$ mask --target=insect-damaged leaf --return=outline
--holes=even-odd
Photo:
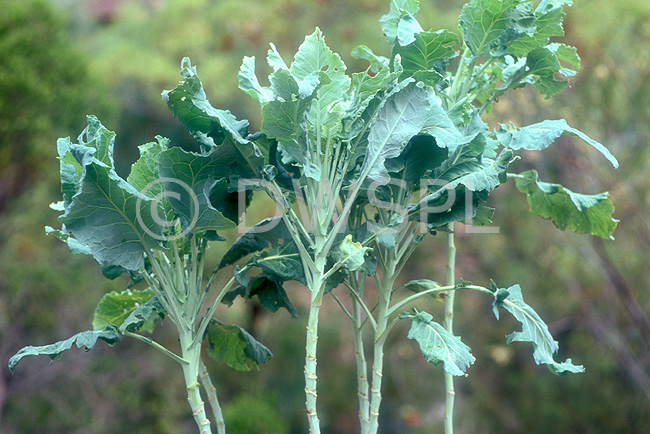
[[[142,291],[134,290],[126,290],[121,292],[113,291],[104,295],[96,308],[92,324],[94,330],[103,329],[109,322],[119,328],[126,319],[136,308],[150,300],[154,295],[152,289],[146,289]]]
[[[154,295],[152,289],[148,289],[140,291],[136,290],[128,290],[120,292],[113,291],[105,295],[96,308],[93,320],[93,329],[99,330],[105,327],[109,323],[117,327],[121,334],[127,331],[133,332],[141,330],[151,333],[155,326],[156,322],[160,319],[164,318],[166,311],[160,302]]]
[[[468,367],[474,363],[475,359],[471,353],[471,349],[461,341],[459,337],[454,336],[439,324],[432,320],[432,316],[425,312],[420,312],[411,317],[411,327],[407,336],[410,339],[415,339],[420,346],[423,355],[427,361],[435,365],[443,363],[445,372],[455,376],[467,376],[466,371]]]
[[[237,164],[241,171],[245,171],[256,176],[264,165],[263,154],[257,146],[244,138],[248,133],[248,121],[238,121],[229,111],[216,109],[209,102],[205,93],[200,79],[197,74],[196,67],[191,66],[189,58],[184,58],[181,65],[181,74],[182,80],[175,89],[163,92],[163,97],[174,116],[178,118],[196,139],[204,152],[210,152],[213,148],[228,144],[236,150]]]
[[[505,125],[501,125],[497,132],[497,136],[500,143],[504,146],[514,150],[524,149],[525,150],[542,150],[548,147],[562,135],[576,137],[597,150],[607,158],[614,168],[618,168],[618,163],[615,157],[611,154],[607,148],[600,143],[590,138],[585,134],[569,126],[563,118],[559,120],[547,120],[521,128],[509,127]]]
[[[507,343],[518,342],[531,342],[534,348],[534,358],[537,364],[546,364],[553,373],[560,374],[569,372],[576,373],[585,372],[583,367],[572,364],[571,359],[567,359],[565,362],[559,363],[554,360],[554,355],[558,350],[559,346],[550,333],[547,326],[534,310],[524,302],[519,284],[505,289],[498,289],[495,293],[495,299],[493,303],[493,311],[498,320],[499,316],[499,309],[504,308],[514,316],[522,325],[522,331],[514,332],[506,337]]]
[[[52,361],[59,359],[65,351],[69,349],[76,343],[77,348],[85,347],[85,351],[89,351],[94,347],[98,340],[102,340],[111,346],[115,343],[120,341],[122,336],[114,325],[108,323],[105,328],[101,330],[86,331],[76,334],[68,339],[53,344],[42,346],[27,346],[22,349],[9,360],[9,368],[13,375],[16,366],[24,356],[44,355],[48,355]]]
[[[532,170],[519,174],[515,179],[516,185],[519,190],[527,195],[530,211],[537,215],[550,220],[561,230],[570,229],[579,233],[586,233],[603,238],[612,238],[612,234],[617,226],[619,221],[613,218],[614,206],[607,192],[591,195],[587,195],[575,193],[559,184],[546,183],[540,180],[536,171]]]
[[[266,363],[272,356],[270,350],[256,340],[242,328],[236,325],[228,325],[212,318],[206,330],[204,337],[208,342],[208,346],[207,353],[215,360],[220,361],[239,371],[249,371],[253,369],[257,369],[259,364]]]
[[[381,17],[380,24],[387,41],[391,46],[395,43],[398,35],[398,26],[403,17],[408,16],[413,17],[419,10],[419,0],[394,0],[390,2],[390,9],[389,13]]]

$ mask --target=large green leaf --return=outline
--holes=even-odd
[[[104,266],[111,265],[120,266],[131,271],[139,271],[144,265],[144,254],[148,249],[156,247],[163,237],[162,228],[152,215],[152,205],[156,208],[157,203],[148,197],[143,195],[133,186],[118,176],[112,167],[111,143],[115,138],[94,118],[89,116],[89,125],[85,132],[85,137],[80,136],[80,144],[71,144],[65,156],[71,155],[82,168],[82,174],[76,186],[77,191],[59,219],[65,224],[65,232],[71,233],[81,245],[87,246],[97,261]]]
[[[539,4],[534,13],[535,17],[534,22],[535,30],[534,34],[525,34],[513,41],[508,46],[508,52],[517,57],[523,57],[532,50],[546,45],[551,37],[557,37],[565,35],[562,26],[564,14],[562,7],[564,5],[571,5],[573,0],[553,0],[549,1],[545,0]]]
[[[474,363],[475,359],[471,353],[471,349],[462,342],[460,338],[453,335],[438,323],[432,320],[432,316],[425,312],[420,312],[411,317],[411,327],[408,333],[407,337],[417,341],[426,360],[435,365],[443,363],[445,372],[455,376],[466,376],[466,370]]]
[[[454,204],[446,209],[447,214],[453,212],[454,217],[448,216],[437,216],[436,219],[442,218],[446,219],[453,218],[449,221],[464,220],[468,214],[465,209],[467,202],[472,203],[472,209],[469,215],[473,217],[480,203],[485,200],[485,197],[473,197],[476,193],[487,194],[506,181],[506,171],[513,155],[511,149],[504,149],[495,160],[483,158],[469,147],[462,148],[440,167],[433,172],[432,179],[437,182],[430,189],[430,193],[422,199],[414,206],[410,208],[409,213],[413,215],[424,207],[432,206],[439,207],[445,203],[449,194],[455,194]],[[471,202],[465,198],[466,192],[474,192]],[[443,200],[443,204],[438,203]],[[455,206],[457,203],[460,207]]]
[[[248,132],[248,121],[238,121],[229,111],[216,109],[209,103],[202,84],[195,67],[191,66],[189,58],[184,58],[181,65],[181,74],[182,80],[173,90],[164,92],[163,97],[174,116],[178,118],[200,144],[203,151],[208,152],[221,145],[227,144],[233,147],[237,152],[237,164],[241,171],[257,175],[264,164],[264,158],[260,149],[253,143],[245,139]]]
[[[140,158],[131,166],[131,170],[126,181],[139,191],[147,191],[150,197],[156,196],[164,191],[162,184],[158,182],[160,177],[159,172],[159,159],[161,154],[168,149],[170,143],[169,139],[157,136],[156,141],[139,146]]]
[[[422,133],[428,134],[436,138],[437,143],[439,147],[447,148],[451,154],[455,152],[463,146],[473,141],[479,133],[479,129],[474,129],[463,132],[459,130],[443,107],[439,97],[432,98],[428,117],[422,129]],[[472,125],[477,123],[473,121]]]
[[[439,147],[434,137],[428,135],[422,134],[413,137],[404,150],[397,158],[386,160],[386,166],[389,172],[395,173],[394,177],[404,180],[412,185],[416,189],[420,188],[419,182],[427,172],[432,171],[440,167],[442,163],[446,161],[448,156],[448,149]]]
[[[579,233],[586,233],[603,238],[612,238],[612,234],[616,228],[619,221],[613,218],[614,206],[607,192],[591,195],[587,195],[575,193],[561,185],[542,182],[534,169],[517,175],[515,179],[516,185],[519,190],[526,194],[531,212],[544,218],[549,219],[561,230],[570,229]]]
[[[534,35],[535,29],[532,2],[520,2],[520,0],[472,0],[463,7],[459,22],[463,38],[468,47],[475,56],[482,56],[487,58],[492,56],[491,50],[495,50],[520,37]]]
[[[611,154],[607,148],[600,143],[590,138],[585,134],[569,126],[564,118],[559,120],[546,120],[535,124],[520,128],[512,126],[501,125],[497,132],[497,136],[502,145],[511,149],[517,150],[521,149],[530,150],[542,150],[549,146],[562,135],[580,138],[584,142],[593,147],[606,157],[615,168],[619,167],[615,157]]]
[[[307,135],[307,116],[313,99],[313,95],[308,98],[304,99],[293,98],[287,101],[281,100],[272,101],[264,105],[262,112],[263,119],[261,128],[263,133],[269,138],[277,140],[282,146],[285,151],[291,156],[292,160],[300,164],[307,164],[307,148],[308,144]]]
[[[236,325],[227,325],[213,318],[208,325],[204,337],[208,342],[208,346],[207,353],[215,360],[220,361],[239,371],[249,371],[253,369],[257,369],[259,364],[266,363],[272,356],[270,350],[256,340],[242,328]]]
[[[299,315],[288,297],[282,285],[283,280],[272,274],[269,276],[262,274],[251,279],[246,286],[240,286],[228,292],[223,300],[223,304],[231,305],[236,297],[240,296],[247,300],[257,296],[260,303],[263,307],[271,312],[275,313],[281,308],[286,309],[293,319]]]
[[[260,85],[255,73],[255,57],[244,57],[239,74],[239,88],[256,100],[261,103],[265,103],[272,100],[273,94],[271,90]]]
[[[401,57],[401,62],[403,69],[403,78],[415,76],[419,72],[428,72],[438,79],[430,80],[426,83],[431,85],[441,79],[449,63],[457,54],[455,47],[458,43],[458,37],[455,33],[445,30],[435,32],[419,32],[414,35],[414,41],[408,45],[404,46],[396,47],[396,51]]]
[[[430,119],[430,113],[435,103],[432,89],[412,83],[388,98],[377,115],[369,133],[365,159],[362,168],[362,172],[366,171],[369,180],[379,180],[388,178],[388,173],[384,163],[386,159],[398,157],[402,152],[412,137],[420,133]]]
[[[237,239],[224,254],[217,268],[217,270],[234,263],[240,259],[252,253],[263,250],[269,247],[275,247],[283,241],[288,241],[292,238],[284,222],[281,218],[276,217],[262,220]]]
[[[390,9],[389,13],[381,17],[380,22],[379,20],[383,32],[386,39],[391,46],[395,43],[398,33],[398,27],[400,22],[404,16],[415,16],[419,10],[419,0],[392,0],[390,3]]]
[[[163,318],[166,312],[150,288],[143,290],[127,290],[120,292],[113,291],[105,295],[96,308],[93,320],[93,330],[99,330],[105,328],[107,324],[115,325],[122,334],[127,330],[133,332],[141,330],[151,333],[153,330],[157,321]]]
[[[42,346],[28,346],[23,348],[9,360],[9,368],[12,374],[20,360],[26,356],[43,355],[48,355],[52,361],[59,359],[65,351],[69,349],[76,343],[77,348],[85,347],[85,351],[89,351],[94,347],[98,340],[102,340],[111,346],[115,343],[120,341],[122,336],[114,325],[108,323],[105,328],[101,330],[86,331],[76,334],[68,339],[53,344]]]
[[[504,308],[514,316],[522,325],[522,331],[514,332],[506,337],[508,345],[514,342],[531,342],[534,348],[534,358],[537,364],[545,364],[556,374],[585,372],[583,367],[572,364],[571,358],[560,364],[553,359],[559,348],[558,344],[549,332],[548,327],[534,310],[524,302],[519,284],[505,289],[499,289],[495,291],[495,299],[493,303],[493,309],[495,316],[499,319],[499,309]]]
[[[144,290],[126,290],[121,292],[113,291],[104,295],[95,309],[92,325],[94,330],[98,330],[103,329],[109,323],[114,325],[119,328],[126,319],[136,308],[150,300],[154,295],[152,290],[148,288]]]
[[[212,230],[217,231],[235,228],[235,223],[223,215],[210,201],[210,193],[219,180],[226,178],[237,169],[230,166],[234,164],[232,152],[228,152],[229,146],[224,146],[216,149],[207,154],[197,154],[185,151],[177,147],[169,149],[160,154],[159,163],[159,172],[169,203],[177,215],[181,217],[184,226],[190,230]]]
[[[312,103],[308,115],[309,123],[314,126],[318,125],[325,135],[339,128],[343,110],[339,110],[336,106],[342,103],[345,95],[349,88],[351,80],[345,73],[346,67],[338,54],[332,52],[326,44],[322,32],[317,28],[314,33],[306,37],[295,56],[294,60],[290,67],[290,72],[301,85],[305,82],[315,82],[320,83],[317,90],[315,99]],[[300,98],[306,98],[306,91],[304,96],[300,94]]]

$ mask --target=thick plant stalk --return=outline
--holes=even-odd
[[[211,380],[208,372],[202,360],[199,369],[200,381],[208,397],[208,401],[212,410],[216,425],[218,434],[226,434],[226,428],[221,407],[217,395],[216,389]]]
[[[354,339],[355,357],[357,373],[357,385],[359,405],[359,418],[361,430],[363,434],[367,432],[370,421],[370,408],[369,393],[368,370],[363,341],[363,333],[361,317],[361,308],[358,302],[352,297],[352,312],[355,328],[353,337]]]
[[[446,372],[445,373],[446,403],[445,409],[444,424],[445,434],[453,434],[453,415],[455,395],[454,384],[454,376]],[[454,225],[452,221],[449,225],[450,232],[447,235],[447,254],[446,277],[446,282],[449,287],[455,285],[455,270],[456,250],[454,238]],[[454,299],[455,295],[455,291],[451,290],[448,294],[445,305],[445,319],[444,323],[446,330],[453,334]]]
[[[319,312],[321,304],[318,300],[312,300],[308,320],[306,336],[306,346],[305,367],[304,371],[305,377],[306,411],[308,419],[310,434],[320,434],[320,423],[317,412],[317,350]]]
[[[379,423],[380,407],[382,399],[381,390],[382,386],[383,374],[384,347],[387,337],[389,329],[388,325],[390,301],[394,283],[396,277],[396,269],[397,261],[395,255],[395,249],[386,251],[386,259],[384,274],[382,278],[379,290],[378,310],[375,337],[373,358],[371,391],[370,414],[370,421],[368,434],[377,434]]]
[[[193,337],[191,329],[179,330],[180,334],[180,341],[182,348],[182,357],[189,362],[183,366],[183,371],[188,397],[188,401],[190,405],[193,417],[199,429],[200,434],[212,434],[211,426],[205,410],[205,405],[200,393],[199,374],[200,362],[200,345],[192,345]]]

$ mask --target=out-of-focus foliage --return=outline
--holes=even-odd
[[[525,197],[511,184],[498,190],[493,200],[512,212],[493,216],[501,234],[458,234],[459,276],[481,282],[489,276],[505,286],[517,282],[527,289],[527,300],[546,320],[567,355],[586,367],[585,375],[559,379],[529,362],[529,353],[502,344],[515,323],[497,324],[481,296],[464,298],[454,325],[480,361],[471,367],[469,379],[458,380],[457,433],[599,434],[648,432],[650,352],[647,319],[650,313],[650,222],[650,50],[650,11],[645,0],[575,0],[565,19],[566,42],[577,47],[582,59],[581,72],[551,102],[522,89],[494,106],[495,114],[507,112],[521,127],[555,115],[611,148],[621,165],[614,175],[589,148],[562,145],[545,153],[545,162],[528,155],[516,169],[536,169],[542,178],[557,180],[578,192],[593,193],[609,189],[621,222],[611,243],[557,231],[552,225],[529,214]],[[116,147],[124,169],[137,155],[137,146],[159,133],[175,140],[189,140],[189,135],[170,115],[159,93],[174,86],[182,56],[189,56],[198,64],[214,106],[230,108],[241,118],[258,112],[237,88],[237,72],[244,54],[263,58],[272,40],[281,52],[292,52],[317,24],[323,31],[329,45],[341,53],[351,72],[366,67],[347,55],[356,44],[368,44],[377,54],[388,55],[376,20],[388,10],[385,0],[231,0],[147,1],[128,1],[100,26],[82,15],[90,8],[73,9],[76,47],[89,53],[54,56],[56,41],[68,39],[59,33],[40,33],[21,45],[9,45],[18,39],[0,33],[0,192],[11,163],[19,174],[34,176],[36,188],[7,203],[10,211],[0,214],[0,357],[4,363],[24,342],[47,343],[89,327],[94,305],[106,291],[123,290],[123,282],[104,282],[94,261],[69,255],[64,244],[44,236],[43,225],[52,224],[56,214],[41,207],[54,193],[56,138],[80,130],[87,113],[102,115],[101,80],[107,80],[122,109],[116,129],[121,140]],[[64,362],[48,366],[45,360],[21,367],[21,373],[9,379],[8,370],[0,366],[0,431],[9,434],[50,431],[113,434],[128,432],[176,433],[189,431],[187,410],[175,404],[184,387],[166,374],[173,365],[137,342],[125,342],[107,352],[66,354]],[[237,379],[216,364],[209,366],[234,427],[238,426],[241,402],[235,396],[270,396],[267,416],[288,434],[305,432],[302,367],[305,299],[299,289],[291,295],[301,316],[296,320],[261,315],[253,300],[228,312],[236,322],[248,314],[251,329],[276,356],[264,366]],[[404,340],[406,327],[391,337],[383,413],[386,434],[428,433],[442,428],[444,386],[440,370],[425,364],[415,343]],[[336,323],[323,326],[319,372],[323,380],[318,396],[331,434],[357,432],[353,348]],[[52,15],[44,1],[4,0],[0,20],[22,36],[49,25],[24,25]],[[435,29],[454,29],[462,1],[423,0],[420,22]],[[423,250],[412,262],[413,276],[439,279],[444,273],[444,259]],[[100,371],[113,373],[80,382],[81,373]],[[337,314],[335,303],[328,299],[322,315]],[[8,131],[21,125],[31,126],[21,135]],[[442,315],[441,303],[432,300],[432,312]],[[52,67],[52,58],[67,59],[64,66]],[[403,362],[417,367],[408,373],[398,368]],[[587,182],[579,180],[591,170],[595,176]]]
[[[83,125],[83,114],[91,108],[95,111],[108,117],[114,113],[112,104],[105,97],[107,88],[99,76],[93,76],[89,71],[89,60],[79,49],[72,46],[70,36],[65,31],[65,21],[61,13],[53,8],[49,2],[42,0],[8,0],[3,2],[0,18],[0,134],[0,213],[5,206],[9,197],[22,190],[36,177],[44,182],[44,168],[51,165],[51,157],[56,155],[56,149],[51,144],[61,135],[66,135]]]

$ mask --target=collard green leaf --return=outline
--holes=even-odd
[[[155,296],[150,288],[143,290],[126,290],[121,292],[113,291],[104,295],[95,310],[94,316],[92,324],[94,330],[99,330],[104,328],[109,323],[114,325],[119,328],[126,319],[140,306],[144,304]]]
[[[448,66],[450,61],[457,55],[455,48],[459,41],[457,35],[452,32],[445,30],[435,32],[419,32],[414,35],[414,41],[406,46],[396,47],[396,51],[401,57],[401,62],[403,69],[402,79],[415,76],[417,72],[433,72],[441,79]],[[426,84],[433,85],[437,80]]]
[[[347,234],[339,246],[338,255],[339,253],[338,261],[342,262],[343,266],[350,271],[356,271],[361,269],[364,264],[366,255],[370,248],[364,247],[358,242],[353,242],[351,234]]]
[[[28,346],[23,348],[9,360],[9,368],[12,374],[17,364],[26,356],[43,355],[48,355],[52,361],[59,359],[65,351],[70,349],[75,343],[78,348],[85,347],[85,351],[90,351],[94,347],[98,340],[102,340],[111,346],[121,340],[121,335],[114,325],[108,323],[105,328],[101,330],[86,331],[76,334],[68,339],[53,344],[42,346]]]
[[[547,326],[534,310],[524,302],[519,284],[505,289],[498,289],[495,293],[495,300],[493,304],[494,315],[499,319],[499,309],[504,308],[514,316],[522,325],[522,331],[514,332],[506,337],[507,343],[518,342],[531,342],[534,348],[534,358],[537,364],[546,364],[553,373],[560,374],[569,372],[574,373],[584,372],[584,367],[571,364],[571,358],[560,364],[553,359],[559,348],[558,344],[553,338],[549,331]]]
[[[293,98],[287,101],[281,100],[272,101],[264,105],[262,112],[263,119],[261,128],[263,133],[268,137],[276,140],[281,144],[283,149],[287,152],[294,162],[301,164],[307,164],[307,116],[314,96],[304,99],[299,99]]]
[[[103,265],[119,265],[128,270],[137,271],[143,267],[146,249],[156,246],[159,239],[162,239],[162,228],[150,216],[150,199],[140,196],[139,192],[119,177],[114,171],[95,163],[90,163],[85,169],[85,174],[81,190],[75,197],[64,215],[60,217],[66,228],[81,244],[88,246],[96,260]]]
[[[561,135],[565,135],[579,138],[584,142],[597,150],[606,157],[615,168],[619,167],[615,157],[611,154],[607,148],[600,143],[590,138],[585,134],[569,126],[564,118],[559,120],[546,120],[526,127],[518,128],[501,125],[497,133],[497,137],[502,145],[511,149],[516,150],[522,149],[529,150],[541,150],[546,148],[558,139]]]
[[[376,74],[383,69],[388,67],[389,59],[383,56],[376,55],[368,46],[364,45],[358,45],[352,50],[351,55],[353,58],[366,60],[370,63],[371,67],[371,71]]]
[[[215,360],[220,361],[239,371],[250,371],[258,368],[259,364],[266,363],[272,356],[270,350],[256,340],[242,328],[236,325],[227,325],[213,318],[208,325],[204,337],[208,342],[208,346],[207,353]]]
[[[149,143],[139,146],[140,158],[131,166],[131,170],[126,181],[139,191],[148,191],[150,197],[154,197],[163,192],[163,186],[158,181],[160,177],[159,172],[159,160],[161,153],[168,149],[170,143],[169,139],[157,136],[155,142]]]
[[[403,16],[408,15],[415,16],[419,10],[419,0],[392,0],[390,3],[390,9],[389,13],[381,17],[380,22],[379,20],[384,36],[391,47],[396,41],[398,34],[398,25]]]
[[[422,129],[422,133],[428,134],[436,138],[438,146],[449,150],[449,154],[455,152],[463,146],[473,141],[479,133],[479,130],[474,130],[464,133],[459,130],[453,122],[449,115],[442,106],[440,98],[434,96],[431,101],[428,117]]]
[[[237,239],[224,254],[217,268],[217,270],[234,263],[246,256],[252,253],[263,250],[269,247],[276,247],[284,241],[289,241],[291,236],[284,222],[281,218],[277,217],[262,220]]]
[[[174,116],[178,118],[200,144],[203,151],[207,153],[224,144],[228,144],[236,150],[239,170],[257,175],[264,165],[264,158],[261,150],[254,144],[244,138],[248,135],[248,121],[238,121],[229,111],[216,109],[209,102],[205,93],[200,79],[197,74],[196,67],[192,67],[189,58],[183,58],[181,74],[182,80],[173,90],[164,92],[163,97]]]
[[[159,173],[169,202],[172,208],[181,219],[184,227],[190,230],[209,230],[218,231],[234,228],[236,223],[227,218],[213,206],[210,200],[210,194],[217,183],[231,174],[236,168],[231,167],[233,155],[228,151],[228,146],[217,148],[207,154],[197,154],[185,151],[177,147],[167,150],[160,154],[159,163]]]
[[[293,241],[289,241],[277,248],[263,253],[258,257],[253,258],[253,264],[261,268],[265,275],[273,280],[282,282],[290,280],[295,280],[300,282],[306,286],[307,284],[301,258]]]
[[[274,98],[270,89],[262,87],[259,82],[255,73],[255,57],[249,57],[245,56],[243,60],[238,77],[239,81],[239,88],[260,103],[265,103],[270,101]]]
[[[492,56],[491,50],[495,50],[524,35],[533,35],[535,31],[534,18],[531,2],[521,2],[517,0],[472,0],[463,7],[459,22],[463,38],[468,47],[475,56],[481,56],[488,58]]]
[[[430,193],[409,209],[409,213],[413,215],[424,207],[442,207],[447,206],[442,213],[432,214],[426,218],[433,219],[430,223],[445,221],[463,221],[468,214],[473,217],[476,212],[481,201],[485,201],[487,194],[506,181],[506,171],[513,155],[511,149],[504,149],[495,160],[483,158],[468,146],[462,148],[439,168],[434,171],[432,177],[436,182],[430,189]],[[466,191],[473,192],[470,202],[466,197]],[[473,209],[468,213],[466,209],[469,201]],[[453,199],[453,203],[450,207],[447,201]],[[448,199],[450,194],[456,196]]]
[[[120,332],[125,334],[125,331],[134,332],[142,330],[151,333],[157,321],[163,319],[166,314],[166,311],[157,296],[154,296],[143,304],[136,307],[124,321],[120,326]]]
[[[517,57],[523,57],[533,49],[544,46],[548,43],[550,38],[555,37],[563,36],[564,32],[562,25],[564,14],[561,6],[573,4],[571,0],[556,0],[546,1],[540,3],[534,12],[534,22],[535,30],[534,34],[524,34],[508,45],[508,52]]]
[[[71,155],[82,168],[82,174],[76,187],[77,191],[59,219],[65,224],[65,232],[71,234],[82,246],[86,246],[101,265],[109,265],[120,266],[131,271],[138,271],[144,266],[144,254],[148,249],[157,247],[159,240],[163,238],[162,227],[152,218],[151,207],[157,204],[148,197],[143,195],[133,186],[118,176],[112,167],[112,142],[115,136],[106,130],[96,118],[89,117],[89,125],[80,138],[81,143],[70,145],[66,155]]]
[[[422,134],[413,137],[409,142],[400,156],[393,159],[386,160],[386,166],[389,172],[395,173],[394,177],[413,184],[415,188],[419,188],[419,182],[425,174],[441,166],[442,163],[447,160],[448,154],[448,149],[439,147],[434,137],[428,135]]]
[[[461,339],[448,332],[444,327],[432,320],[432,316],[425,312],[420,312],[411,317],[411,327],[408,333],[407,338],[417,340],[424,357],[427,361],[435,365],[443,363],[445,372],[451,375],[458,376],[466,376],[466,370],[474,363],[475,359],[471,353],[471,349],[461,341]]]
[[[399,45],[406,45],[410,44],[414,41],[417,34],[423,31],[420,25],[416,19],[413,14],[408,13],[404,13],[400,19],[397,26],[397,40]]]
[[[274,72],[282,69],[287,70],[289,69],[279,53],[276,47],[273,43],[270,43],[270,47],[267,53],[267,62],[272,68]]]
[[[532,170],[519,174],[515,179],[517,188],[526,195],[532,213],[550,220],[561,230],[570,229],[579,233],[586,233],[603,238],[612,238],[612,234],[617,226],[619,221],[613,218],[614,207],[608,192],[592,195],[578,194],[558,184],[545,183],[540,180],[536,171]]]
[[[368,179],[375,181],[388,178],[388,173],[385,164],[385,160],[399,156],[411,138],[419,133],[427,123],[430,117],[433,96],[432,91],[414,83],[413,82],[387,99],[385,103],[379,112],[369,133],[365,159],[362,168],[362,172],[366,171]]]
[[[290,314],[293,319],[298,316],[297,311],[290,301],[282,285],[283,281],[266,275],[260,275],[251,279],[246,287],[240,286],[228,292],[222,302],[227,305],[231,305],[236,297],[240,296],[247,300],[257,296],[262,306],[271,312],[275,313],[281,308],[285,308]]]
[[[345,73],[346,67],[339,55],[333,52],[326,44],[322,32],[317,28],[314,33],[306,37],[295,56],[294,60],[289,69],[291,74],[299,84],[301,90],[297,96],[301,99],[314,98],[309,108],[307,115],[309,124],[313,126],[319,125],[322,134],[327,137],[340,130],[340,121],[344,113],[343,109],[340,107],[350,86],[350,79]],[[317,130],[314,126],[312,131]],[[311,93],[315,90],[315,94]]]

